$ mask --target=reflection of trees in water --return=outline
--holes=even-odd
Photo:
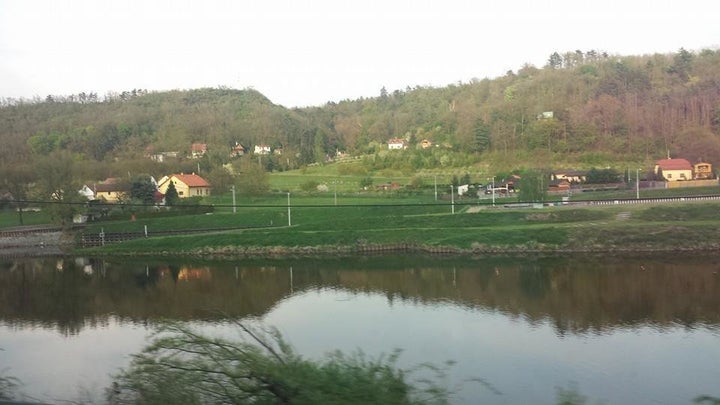
[[[111,314],[127,321],[144,322],[162,318],[215,320],[262,315],[290,294],[318,288],[339,288],[358,293],[380,293],[393,300],[423,303],[450,302],[470,307],[488,308],[536,322],[551,321],[560,334],[593,331],[644,324],[681,324],[691,328],[701,324],[720,324],[720,279],[714,259],[671,260],[592,258],[581,260],[553,259],[427,259],[359,258],[351,259],[280,261],[251,263],[241,266],[221,262],[212,264],[87,262],[68,260],[23,260],[0,264],[0,317],[10,323],[30,323],[58,329],[64,333],[75,334],[87,324],[108,323]]]

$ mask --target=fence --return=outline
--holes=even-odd
[[[214,228],[204,229],[183,230],[171,231],[159,231],[149,232],[146,227],[143,232],[107,232],[102,231],[99,233],[82,233],[78,239],[78,244],[81,248],[103,246],[107,244],[120,242],[149,237],[180,235],[188,235],[206,233],[227,231],[245,229],[250,229],[251,227]]]
[[[718,179],[710,179],[708,180],[698,180],[678,181],[666,182],[666,188],[679,188],[700,187],[706,187],[717,186],[719,183]]]

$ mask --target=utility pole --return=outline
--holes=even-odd
[[[492,202],[493,208],[495,205],[495,176],[493,176],[492,179]]]
[[[640,168],[636,169],[636,199],[640,200],[639,199],[639,169]]]
[[[232,198],[233,212],[235,215],[236,211],[236,198],[235,189],[235,185],[232,185],[231,187],[232,193]]]
[[[454,187],[455,186],[451,185],[451,213],[453,214],[455,213],[454,194]]]
[[[434,178],[434,183],[435,197],[435,201],[439,200],[438,199],[437,182],[437,175],[435,175]]]
[[[290,197],[290,192],[288,192],[287,195],[287,206],[288,222],[288,226],[291,227],[291,216]]]

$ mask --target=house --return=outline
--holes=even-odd
[[[181,154],[177,151],[164,151],[166,152],[161,152],[149,154],[148,157],[152,160],[158,162],[164,162],[166,158],[176,158]]]
[[[241,144],[236,142],[235,144],[236,145],[231,148],[231,152],[230,156],[232,157],[236,157],[243,156],[245,153],[245,148]]]
[[[382,184],[376,186],[375,189],[379,191],[389,191],[398,190],[401,188],[400,184],[399,184],[395,182],[391,182]]]
[[[167,190],[171,182],[174,183],[179,198],[185,198],[199,196],[210,196],[211,185],[203,178],[195,173],[189,174],[179,173],[181,174],[173,174],[169,176],[164,176],[158,183],[158,189],[163,195],[167,195]]]
[[[587,171],[575,170],[560,170],[552,173],[551,176],[551,180],[566,180],[570,183],[576,183],[574,184],[584,183],[587,178]]]
[[[191,157],[195,159],[196,158],[200,158],[204,156],[206,154],[207,150],[207,144],[203,143],[193,143],[191,146]]]
[[[564,179],[560,179],[558,180],[551,180],[548,186],[548,192],[553,193],[563,193],[568,192],[571,188],[571,184],[568,180]]]
[[[78,189],[78,193],[90,201],[95,199],[95,192],[87,185],[83,185],[79,191]]]
[[[689,161],[685,159],[672,159],[662,159],[655,162],[654,172],[657,177],[661,176],[667,181],[685,181],[693,179],[693,167]]]
[[[104,181],[96,184],[93,187],[96,199],[108,202],[116,202],[125,199],[129,192],[129,187],[127,183],[123,182],[118,178],[108,178]]]
[[[700,180],[713,179],[715,176],[712,169],[712,164],[704,162],[698,162],[693,167],[693,178],[696,180]]]
[[[254,154],[263,155],[267,155],[271,153],[271,148],[269,145],[265,144],[259,144],[254,146]]]
[[[393,138],[388,141],[388,149],[393,150],[400,150],[408,148],[404,139],[397,138]]]
[[[153,192],[153,199],[155,204],[158,205],[165,205],[166,201],[165,200],[165,195],[158,190],[155,190],[154,194]]]
[[[433,145],[431,141],[427,139],[423,139],[420,143],[421,148],[423,149],[427,149],[431,147]]]
[[[544,111],[546,112],[541,112],[541,113],[537,115],[537,120],[545,120],[554,118],[554,112],[552,111]]]

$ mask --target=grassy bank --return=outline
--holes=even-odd
[[[369,246],[386,247],[420,252],[446,251],[462,253],[553,251],[645,251],[710,250],[720,248],[720,220],[717,215],[720,203],[680,203],[620,205],[587,208],[549,207],[538,209],[509,209],[471,203],[455,205],[455,214],[448,202],[436,202],[423,197],[396,199],[366,199],[335,205],[331,202],[322,202],[315,197],[293,198],[288,220],[287,197],[277,196],[251,202],[245,201],[233,212],[231,207],[219,207],[213,214],[157,218],[139,215],[136,221],[123,220],[90,225],[84,232],[139,232],[147,226],[148,231],[223,228],[217,231],[198,234],[144,238],[82,251],[89,254],[246,255],[281,255],[364,252]]]

